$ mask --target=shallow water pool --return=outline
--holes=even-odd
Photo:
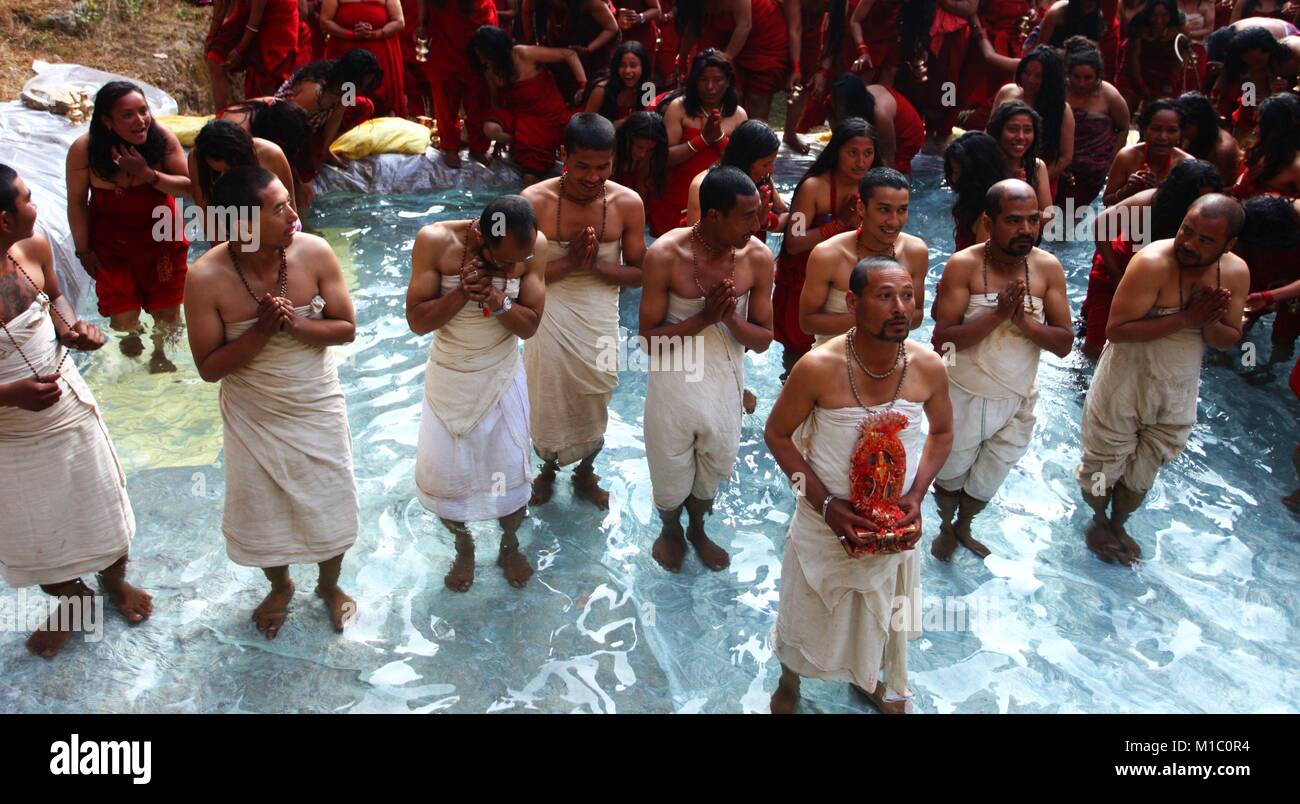
[[[613,400],[607,445],[596,466],[613,490],[612,509],[604,514],[573,498],[565,481],[550,504],[533,511],[519,536],[538,573],[523,592],[509,587],[493,564],[496,524],[481,525],[478,576],[469,594],[452,593],[441,582],[454,554],[450,536],[415,500],[414,456],[428,338],[410,334],[403,313],[411,244],[421,224],[477,214],[492,191],[446,191],[428,196],[324,196],[313,211],[308,226],[330,240],[344,265],[357,308],[357,339],[335,353],[349,405],[362,510],[362,534],[345,562],[342,583],[360,604],[360,618],[340,637],[327,625],[323,605],[311,596],[315,568],[294,568],[299,590],[293,614],[275,641],[258,636],[248,616],[265,591],[261,573],[229,562],[220,533],[223,488],[215,388],[198,380],[187,352],[176,358],[182,372],[156,379],[109,347],[79,362],[101,402],[124,464],[138,523],[131,572],[157,599],[153,620],[132,629],[111,615],[102,642],[75,642],[52,663],[28,655],[20,632],[0,633],[0,711],[129,712],[496,712],[765,712],[780,669],[771,651],[784,537],[795,499],[762,441],[762,424],[779,390],[780,347],[747,358],[747,384],[760,398],[756,414],[746,417],[737,469],[718,502],[710,531],[734,556],[728,572],[710,573],[692,555],[676,577],[661,570],[648,553],[658,529],[641,435],[645,375],[625,371]],[[1102,564],[1085,549],[1081,533],[1089,515],[1074,482],[1082,404],[1091,369],[1077,352],[1065,360],[1044,356],[1035,441],[974,529],[995,554],[984,561],[962,551],[946,566],[921,549],[926,634],[909,648],[915,709],[924,712],[1298,711],[1300,524],[1278,501],[1296,486],[1291,463],[1300,408],[1281,375],[1264,387],[1247,386],[1231,368],[1205,368],[1200,419],[1185,453],[1166,469],[1130,528],[1149,559],[1135,570]],[[948,192],[940,187],[936,162],[920,160],[909,228],[932,245],[927,307],[951,243]],[[809,712],[869,711],[844,685],[806,681],[802,709]],[[1066,268],[1073,310],[1084,297],[1091,244],[1056,246]],[[639,292],[623,295],[622,322],[634,331]],[[2,588],[5,599],[35,607],[39,599]],[[926,543],[934,534],[935,508],[926,500]],[[1268,328],[1251,336],[1267,355]],[[928,341],[930,320],[915,336]]]

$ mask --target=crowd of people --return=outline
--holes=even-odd
[[[217,0],[207,48],[216,114],[188,152],[153,118],[140,88],[118,80],[98,91],[90,129],[67,154],[68,216],[78,258],[125,356],[144,353],[142,312],[154,319],[149,371],[175,371],[165,348],[183,324],[200,378],[220,384],[227,484],[223,531],[232,561],[263,569],[271,588],[252,618],[269,639],[284,625],[294,593],[290,564],[319,564],[318,593],[340,631],[357,608],[337,582],[359,526],[345,398],[328,348],[353,340],[355,316],[337,259],[325,241],[301,229],[313,178],[337,135],[370,116],[432,114],[444,163],[509,159],[522,177],[520,192],[492,199],[475,219],[431,222],[415,238],[405,316],[412,333],[431,334],[414,474],[419,499],[455,538],[447,588],[466,593],[476,572],[472,521],[499,520],[498,565],[511,586],[523,587],[534,571],[516,536],[529,508],[549,504],[560,472],[571,465],[574,498],[607,509],[610,497],[595,470],[619,373],[606,351],[618,341],[620,292],[639,287],[638,341],[650,359],[644,414],[645,450],[661,531],[649,550],[664,570],[679,571],[691,550],[712,571],[727,568],[730,556],[705,528],[720,486],[731,476],[752,394],[745,389],[745,354],[781,344],[784,386],[765,423],[765,441],[798,497],[784,552],[774,648],[783,668],[772,711],[792,711],[804,676],[849,682],[887,713],[905,709],[907,642],[920,624],[894,625],[898,598],[918,595],[922,498],[932,492],[940,516],[929,550],[945,562],[961,547],[987,557],[971,526],[1033,441],[1040,354],[1081,352],[1096,362],[1081,421],[1080,500],[1094,513],[1081,538],[1100,560],[1132,566],[1143,548],[1125,526],[1194,427],[1204,351],[1230,351],[1262,316],[1275,313],[1269,358],[1246,375],[1260,384],[1291,359],[1300,326],[1300,44],[1294,3],[1145,0],[784,0],[523,0],[324,0]],[[0,322],[0,437],[7,449],[0,473],[0,567],[7,582],[67,600],[89,596],[87,572],[132,623],[148,618],[153,602],[124,576],[135,520],[107,429],[67,350],[97,350],[106,337],[65,302],[23,178],[0,165]],[[925,298],[931,246],[907,230],[913,158],[924,149],[942,155],[954,229],[933,301]],[[184,238],[157,242],[151,212],[180,198],[234,213],[242,224],[189,266]],[[1100,195],[1095,256],[1082,309],[1071,311],[1063,268],[1044,234],[1066,217],[1069,231]],[[771,179],[778,158],[812,148],[802,135],[825,126],[831,134],[786,199]],[[51,624],[29,638],[32,652],[52,657],[69,635]],[[31,507],[47,488],[75,489],[81,504],[53,511]],[[932,343],[911,339],[931,303]],[[784,136],[766,123],[784,100]],[[244,100],[231,104],[231,88],[242,71]]]

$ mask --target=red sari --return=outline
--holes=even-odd
[[[656,238],[679,225],[689,201],[689,188],[695,177],[719,161],[723,153],[720,147],[710,146],[694,154],[686,161],[668,170],[663,193],[651,199],[647,215],[651,232]],[[682,141],[686,142],[702,132],[701,128],[683,125]]]
[[[1095,251],[1086,296],[1081,309],[1086,322],[1085,346],[1095,353],[1099,353],[1106,343],[1106,330],[1111,306],[1117,285],[1111,278],[1103,263],[1100,252]],[[1133,255],[1132,244],[1118,235],[1110,243],[1117,265],[1121,272],[1126,269]]]
[[[734,61],[739,86],[742,90],[762,95],[768,95],[784,89],[790,73],[788,46],[788,31],[782,6],[774,0],[750,0],[752,27],[744,46]],[[705,14],[700,24],[698,48],[702,50],[711,47],[725,51],[735,28],[735,18],[729,10],[718,14]]]
[[[539,175],[547,175],[553,169],[557,158],[557,151],[563,140],[563,133],[572,113],[562,97],[551,72],[540,68],[532,78],[516,81],[499,97],[499,107],[488,111],[485,120],[496,122],[513,135],[510,151],[512,158],[525,171]]]
[[[344,39],[331,36],[326,46],[326,58],[335,59],[352,49],[363,48],[373,53],[384,73],[381,84],[368,95],[374,101],[376,115],[405,117],[407,113],[401,45],[398,36],[363,40]],[[377,31],[389,22],[389,16],[384,3],[373,0],[362,0],[358,2],[339,3],[334,22],[341,27],[350,31],[357,23],[368,22]]]
[[[914,106],[899,92],[891,86],[886,87],[895,100],[897,108],[894,120],[895,142],[895,158],[893,167],[907,176],[911,176],[911,161],[923,146],[925,138],[925,123]]]
[[[1033,7],[1031,0],[988,0],[979,11],[979,17],[983,26],[988,33],[990,41],[995,51],[1003,55],[1017,58],[1023,55],[1023,44],[1028,32],[1021,33],[1022,19],[1032,11]]]
[[[668,89],[674,74],[680,41],[675,19],[660,24],[657,29],[659,40],[654,52],[655,71],[660,90]],[[674,10],[676,0],[659,0],[662,14],[667,15]]]
[[[439,140],[439,149],[446,152],[458,152],[461,144],[460,109],[464,107],[470,153],[485,154],[489,146],[483,127],[488,104],[486,91],[481,78],[471,67],[468,58],[469,42],[477,28],[483,25],[499,25],[498,13],[493,0],[474,0],[470,15],[463,14],[459,0],[443,0],[440,4],[427,0],[425,29],[430,39],[428,61],[421,66],[432,96]]]
[[[267,0],[259,28],[247,53],[243,54],[244,86],[245,98],[272,94],[306,59],[299,54],[299,21],[297,0]],[[224,65],[229,54],[240,42],[246,28],[251,10],[251,0],[236,0],[235,5],[211,37],[205,41],[205,59],[215,65]]]
[[[801,294],[806,280],[806,267],[812,248],[796,255],[787,252],[784,240],[778,257],[772,298],[774,339],[782,344],[788,354],[801,355],[810,350],[814,343],[814,336],[803,331],[799,323],[799,311]],[[828,213],[817,217],[812,223],[812,227],[820,227],[835,217]],[[837,201],[837,193],[834,170],[829,175],[831,200]]]
[[[657,60],[657,43],[660,27],[657,20],[647,20],[646,22],[634,25],[627,29],[620,29],[623,42],[634,41],[638,42],[646,49],[650,62],[646,67],[646,75],[644,80],[652,81]],[[620,0],[614,3],[616,21],[618,8],[633,10],[643,13],[649,8],[650,4],[647,0]]]
[[[156,222],[155,210],[164,208],[176,224],[176,199],[146,184],[125,188],[100,188],[91,184],[89,203],[89,225],[90,247],[101,263],[95,279],[99,314],[106,317],[139,310],[152,311],[176,307],[182,305],[187,265],[188,243],[179,229],[176,240],[157,240],[153,233]]]

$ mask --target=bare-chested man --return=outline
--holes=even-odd
[[[645,443],[655,503],[664,525],[653,547],[654,558],[673,573],[681,569],[688,539],[706,566],[715,571],[729,566],[729,554],[705,535],[704,516],[711,511],[718,487],[731,474],[740,444],[745,351],[765,352],[773,336],[771,296],[774,264],[771,252],[757,237],[761,200],[754,182],[738,168],[722,167],[711,172],[700,186],[701,221],[693,227],[673,229],[654,242],[646,254],[640,314],[640,336],[645,339],[651,358],[644,417]],[[684,534],[679,519],[684,505],[689,515],[689,527]]]
[[[241,224],[233,240],[210,250],[192,266],[187,280],[185,305],[191,348],[199,374],[206,382],[220,382],[220,404],[223,421],[226,492],[223,527],[229,557],[238,564],[262,569],[272,589],[252,615],[259,632],[273,639],[286,621],[294,592],[288,565],[314,563],[320,566],[316,594],[323,599],[334,628],[340,632],[357,611],[355,602],[337,586],[343,558],[356,539],[359,521],[347,411],[330,347],[352,342],[355,331],[354,311],[339,263],[326,240],[294,230],[299,218],[289,201],[289,190],[270,172],[254,165],[227,170],[214,185],[211,204],[238,213]],[[255,251],[246,237],[255,229],[261,237]]]
[[[416,465],[416,482],[421,503],[438,516],[455,538],[456,559],[444,582],[452,591],[467,592],[474,579],[474,540],[466,523],[498,518],[502,532],[497,562],[511,586],[522,588],[534,572],[520,549],[517,536],[532,490],[527,381],[519,353],[519,340],[534,337],[542,318],[546,292],[544,263],[534,255],[545,252],[547,240],[538,230],[534,210],[521,195],[505,195],[490,202],[477,220],[445,221],[425,226],[416,237],[406,307],[408,326],[418,335],[434,332],[427,365]]]
[[[1035,421],[1039,356],[1044,349],[1064,358],[1072,349],[1073,333],[1063,267],[1053,255],[1034,246],[1041,232],[1041,217],[1034,188],[1019,179],[1008,179],[994,184],[986,194],[984,214],[991,238],[953,254],[946,265],[933,302],[934,343],[950,362],[949,375],[955,434],[952,449],[935,482],[934,496],[941,516],[940,533],[931,546],[933,556],[947,562],[959,543],[983,558],[990,550],[971,535],[972,520],[992,499],[1010,471],[1028,449]]]
[[[59,290],[50,245],[35,229],[37,210],[30,190],[9,166],[0,166],[0,314],[0,574],[11,587],[37,586],[60,601],[59,612],[27,639],[27,648],[39,656],[50,659],[66,644],[73,630],[94,625],[86,620],[94,595],[79,576],[96,572],[101,589],[132,624],[141,622],[152,614],[152,597],[125,581],[128,552],[136,523],[125,487],[125,478],[93,397],[67,350],[94,351],[105,343],[97,326],[80,320]]]
[[[520,193],[532,204],[548,247],[539,259],[544,265],[547,290],[547,315],[541,319],[536,335],[525,342],[524,361],[528,383],[532,442],[544,464],[534,483],[531,505],[541,505],[551,498],[558,468],[578,461],[573,474],[574,493],[601,508],[608,508],[608,492],[599,487],[593,464],[603,445],[610,399],[617,384],[617,360],[601,359],[619,343],[619,300],[621,287],[640,287],[640,266],[645,254],[645,212],[638,193],[608,180],[614,165],[615,131],[612,122],[597,114],[579,113],[566,125],[561,155],[566,170],[562,176],[531,185]]]
[[[1195,423],[1204,346],[1225,350],[1240,341],[1242,315],[1249,288],[1249,272],[1244,260],[1230,252],[1245,218],[1238,202],[1221,194],[1208,194],[1193,202],[1173,239],[1156,241],[1136,253],[1119,282],[1111,308],[1105,346],[1086,398],[1082,426],[1083,457],[1077,473],[1084,498],[1095,514],[1085,534],[1088,547],[1106,562],[1134,563],[1142,556],[1138,543],[1125,531],[1124,524],[1140,506],[1161,468],[1183,451]]]
[[[919,636],[920,625],[912,618],[895,616],[901,606],[910,613],[919,603],[919,561],[915,550],[863,554],[871,539],[864,533],[882,530],[885,524],[869,521],[851,504],[851,465],[868,415],[886,427],[873,435],[894,433],[905,460],[884,464],[885,481],[878,486],[895,489],[903,516],[893,527],[919,526],[922,499],[948,454],[954,435],[947,373],[940,355],[907,338],[916,295],[910,273],[894,260],[874,256],[856,264],[849,279],[848,304],[856,324],[847,333],[808,353],[797,362],[766,423],[765,439],[779,465],[801,491],[787,537],[781,574],[780,607],[772,645],[783,669],[779,685],[771,700],[772,713],[792,713],[799,698],[800,676],[851,683],[884,713],[902,713],[907,692],[907,640]],[[928,437],[922,428],[923,414],[929,425]]]
[[[890,167],[878,167],[868,171],[859,184],[859,195],[862,211],[862,223],[857,229],[835,235],[814,247],[808,262],[806,278],[800,299],[800,326],[806,332],[815,336],[815,344],[820,345],[853,326],[854,318],[846,303],[851,272],[861,260],[871,256],[882,256],[895,259],[907,269],[912,279],[914,291],[914,307],[909,325],[914,329],[923,322],[925,281],[928,267],[928,247],[919,237],[903,232],[907,224],[910,199],[910,182],[902,173]]]

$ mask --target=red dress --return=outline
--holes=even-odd
[[[188,244],[176,218],[176,203],[173,197],[146,184],[125,188],[101,189],[91,184],[89,206],[90,247],[101,262],[95,281],[99,314],[106,317],[139,310],[152,311],[176,307],[182,304],[187,265]],[[176,239],[159,241],[153,236],[157,220],[154,210],[164,208],[171,217]]]
[[[1300,279],[1300,248],[1276,249],[1255,248],[1239,241],[1233,250],[1246,262],[1250,270],[1249,293],[1257,293],[1277,289]],[[1284,302],[1279,304],[1273,326],[1272,341],[1278,343],[1291,344],[1300,334],[1300,305],[1295,302]]]
[[[868,47],[871,59],[876,70],[884,70],[897,67],[902,61],[900,30],[900,16],[903,3],[898,0],[877,0],[862,22],[864,42]],[[846,28],[844,47],[843,64],[846,70],[858,56],[852,35]],[[850,17],[858,3],[850,2]]]
[[[661,23],[658,27],[658,43],[654,56],[656,79],[660,85],[659,89],[667,89],[674,73],[680,43],[680,39],[675,20],[671,20]],[[667,15],[674,10],[676,0],[660,0],[660,7],[663,15]]]
[[[485,154],[490,143],[482,130],[488,103],[482,77],[471,68],[468,57],[469,43],[476,29],[482,25],[498,25],[499,19],[494,0],[473,0],[472,12],[466,16],[461,9],[460,0],[426,1],[426,31],[430,39],[428,61],[422,65],[431,92],[438,133],[440,151],[458,152],[461,144],[460,109],[464,106],[469,148],[473,154]]]
[[[1143,39],[1141,51],[1141,77],[1152,98],[1164,98],[1175,97],[1183,91],[1182,62],[1178,57],[1172,40],[1151,40]],[[1123,91],[1137,92],[1132,73],[1132,42],[1126,39],[1121,45],[1122,70],[1118,76],[1117,87]]]
[[[1005,56],[1020,57],[1023,53],[1023,43],[1028,32],[1021,34],[1022,20],[1033,8],[1032,0],[988,0],[979,11],[980,20],[987,33],[995,51]]]
[[[248,53],[243,54],[244,84],[245,98],[271,94],[305,61],[299,54],[299,21],[297,0],[267,0],[261,21]],[[225,64],[230,51],[236,47],[243,37],[251,10],[251,0],[236,0],[235,5],[211,37],[205,41],[205,57],[208,62],[219,65]]]
[[[404,87],[408,114],[415,115],[432,114],[433,102],[426,68],[416,59],[415,42],[419,25],[419,9],[422,2],[427,2],[430,6],[434,6],[434,0],[401,0],[401,4],[405,25],[399,36],[404,72]]]
[[[404,79],[404,70],[399,37],[395,36],[378,39],[357,40],[337,38],[331,35],[326,47],[326,58],[335,59],[352,49],[363,48],[374,54],[384,74],[380,85],[370,93],[377,115],[405,117],[407,113]],[[389,16],[384,3],[370,0],[340,3],[334,19],[335,24],[350,31],[357,23],[368,22],[376,30],[389,23]]]
[[[1095,251],[1086,295],[1082,308],[1082,314],[1086,321],[1085,345],[1095,354],[1100,352],[1107,342],[1106,331],[1111,306],[1117,285],[1113,280],[1103,264],[1101,254]],[[1133,255],[1132,244],[1118,236],[1110,242],[1116,263],[1121,272],[1126,269]]]
[[[805,283],[807,262],[812,252],[811,248],[799,254],[792,254],[787,251],[784,238],[778,258],[772,298],[774,339],[783,345],[787,353],[800,356],[811,349],[814,343],[814,336],[803,331],[799,323],[799,311],[801,294]],[[811,226],[820,227],[835,217],[828,213],[817,217]],[[837,194],[834,171],[829,176],[831,198],[833,203],[837,200]]]
[[[742,49],[734,61],[736,67],[738,84],[745,91],[766,96],[784,89],[790,73],[788,54],[788,31],[782,7],[776,0],[748,0],[751,5],[752,28]],[[702,20],[698,44],[699,49],[714,48],[725,51],[735,28],[735,18],[728,9],[720,13],[710,15],[706,13]]]
[[[720,160],[723,151],[719,148],[710,146],[694,154],[686,161],[668,170],[663,193],[651,199],[647,217],[652,235],[658,237],[679,225],[689,201],[689,188],[695,177]],[[683,125],[683,143],[701,133],[703,129]]]
[[[984,86],[983,76],[977,71],[984,62],[977,48],[971,46],[971,32],[968,21],[938,8],[930,32],[928,80],[922,85],[925,98],[922,105],[932,117],[926,117],[932,122],[937,134],[946,136],[956,123],[960,111],[968,107],[972,98],[978,93],[989,94]],[[951,81],[956,88],[956,103],[946,104],[944,84]]]
[[[891,86],[886,87],[898,106],[894,120],[895,142],[895,158],[893,167],[907,176],[911,176],[911,163],[914,156],[921,151],[925,138],[925,127],[921,116],[907,98]]]
[[[563,140],[563,132],[572,114],[560,93],[553,76],[548,70],[540,69],[532,78],[516,81],[502,93],[499,107],[487,111],[486,120],[495,121],[514,137],[509,149],[515,162],[527,172],[544,175],[553,170],[557,157],[557,151]]]

